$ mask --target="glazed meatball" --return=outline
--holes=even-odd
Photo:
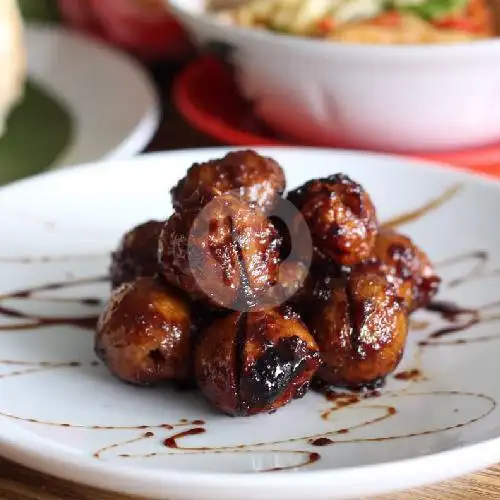
[[[378,267],[387,274],[389,280],[394,284],[398,296],[409,312],[428,305],[437,292],[441,281],[425,252],[418,247],[411,239],[389,228],[383,228],[380,232],[375,245],[371,261],[364,265],[365,270],[369,267],[374,268]]]
[[[307,322],[310,330],[317,342],[325,365],[319,369],[317,375],[319,381],[325,386],[340,386],[355,389],[375,386],[381,382],[397,367],[403,354],[407,336],[408,322],[404,307],[400,305],[393,285],[387,281],[384,275],[374,273],[368,274],[353,271],[349,276],[331,284],[331,294],[318,304],[318,308]]]
[[[360,184],[356,183],[347,176],[342,174],[338,174],[322,179],[311,180],[299,188],[289,193],[288,198],[299,210],[309,226],[314,243],[318,250],[340,265],[354,265],[363,261],[369,257],[374,247],[378,230],[378,225],[375,208],[370,197]]]
[[[308,279],[308,269],[303,262],[297,261],[285,261],[280,264],[279,270],[278,281],[276,285],[270,292],[268,302],[271,308],[287,303],[296,303],[295,298],[304,286],[304,282]]]
[[[305,277],[296,291],[289,301],[300,314],[305,319],[316,310],[319,304],[330,299],[332,284],[336,283],[351,270],[338,265],[315,249],[313,253],[313,259]],[[302,276],[305,271],[300,265],[296,265],[298,275]]]
[[[114,291],[98,322],[95,344],[96,354],[105,364],[110,372],[124,381],[137,384],[149,384],[172,380],[186,380],[192,375],[191,349],[192,335],[191,304],[182,293],[161,282],[159,278],[144,277],[122,285]]]
[[[244,201],[255,204],[263,211],[269,210],[274,204],[276,198],[284,192],[286,184],[283,169],[271,158],[264,157],[251,150],[244,150],[229,153],[221,159],[212,160],[205,163],[195,164],[188,170],[187,174],[171,191],[174,208],[185,208],[189,206],[194,206],[200,208],[216,196],[232,192],[241,196]]]
[[[306,392],[312,378],[320,363],[320,359],[317,345],[307,329],[296,314],[288,308],[246,313],[235,313],[214,323],[203,333],[195,355],[195,373],[199,388],[207,399],[217,408],[232,416],[245,416],[273,412],[296,398],[302,397]]]
[[[238,310],[247,310],[259,305],[270,288],[275,285],[278,279],[280,238],[273,225],[267,217],[247,203],[231,195],[223,195],[215,198],[199,212],[187,210],[174,213],[165,225],[160,238],[159,253],[160,265],[164,276],[168,282],[186,291],[193,299],[206,301],[213,306]]]
[[[159,269],[157,257],[159,238],[163,225],[162,221],[150,220],[133,228],[124,235],[118,248],[112,254],[112,260],[110,268],[110,275],[112,287],[115,288],[124,283],[132,281],[140,277],[151,277],[158,273]]]

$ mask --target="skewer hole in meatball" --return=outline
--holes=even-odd
[[[198,385],[204,395],[215,407],[232,416],[245,416],[273,412],[287,404],[293,399],[303,397],[307,391],[311,380],[320,363],[320,358],[317,345],[307,329],[298,316],[289,307],[271,310],[245,313],[235,312],[225,318],[216,321],[202,333],[195,355],[195,372]]]
[[[160,265],[165,279],[170,283],[181,288],[194,299],[208,302],[212,306],[236,310],[248,310],[259,305],[262,298],[278,280],[280,238],[271,221],[259,210],[231,194],[216,197],[200,211],[186,209],[182,212],[175,212],[165,224],[160,238],[159,253]]]
[[[394,286],[388,282],[384,274],[359,272],[354,269],[350,274],[330,282],[324,290],[329,290],[318,301],[316,310],[309,316],[307,323],[320,349],[324,364],[317,372],[317,378],[321,385],[346,387],[352,389],[378,386],[398,365],[404,352],[408,329],[408,321],[407,312],[398,300]]]

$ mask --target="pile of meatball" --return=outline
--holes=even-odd
[[[409,238],[379,224],[375,206],[362,186],[342,173],[312,180],[287,194],[286,198],[296,209],[297,224],[284,225],[272,215],[277,202],[284,199],[286,184],[284,172],[278,163],[251,150],[231,152],[222,158],[192,165],[171,192],[173,212],[166,221],[150,220],[128,231],[112,255],[111,268],[112,295],[99,319],[95,339],[95,351],[113,375],[126,382],[146,386],[169,382],[198,388],[209,403],[231,416],[246,416],[275,411],[295,399],[303,397],[311,386],[318,391],[335,387],[359,390],[380,386],[401,360],[407,339],[409,314],[428,305],[441,283],[425,253]],[[312,263],[290,259],[290,240],[304,237],[303,221],[312,241]],[[283,303],[273,291],[286,290]]]

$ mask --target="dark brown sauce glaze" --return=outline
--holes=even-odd
[[[437,391],[426,393],[388,393],[383,396],[394,399],[405,397],[419,397],[427,395],[440,396],[459,396],[479,398],[489,402],[489,407],[482,415],[457,424],[411,433],[387,436],[335,440],[334,437],[348,434],[349,432],[390,418],[397,414],[397,410],[394,406],[384,405],[370,405],[360,409],[379,409],[383,411],[382,415],[349,427],[312,436],[295,438],[272,442],[256,443],[244,445],[221,447],[186,447],[179,444],[179,440],[186,437],[205,433],[207,429],[195,427],[169,437],[164,441],[164,445],[171,449],[189,451],[195,453],[236,453],[240,452],[249,453],[259,451],[258,447],[292,443],[305,441],[314,446],[325,446],[333,444],[341,444],[371,442],[380,442],[434,434],[464,427],[479,421],[492,413],[496,406],[496,402],[490,397],[479,394],[456,391]],[[145,455],[126,455],[129,457],[144,458],[161,455],[163,453],[152,453]],[[286,450],[279,450],[272,453],[290,453]],[[342,406],[334,411],[347,408],[346,406]],[[129,440],[121,445],[129,444]],[[297,468],[296,464],[289,468]],[[296,453],[306,453],[301,451]]]
[[[68,423],[47,422],[24,418],[2,413],[0,415],[26,422],[68,428],[99,430],[138,430],[143,431],[140,436],[126,442],[116,443],[98,451],[95,455],[99,459],[104,452],[143,440],[150,439],[156,435],[150,429],[174,430],[175,427],[191,426],[195,427],[166,438],[163,442],[166,447],[180,451],[184,450],[195,453],[250,453],[261,447],[296,442],[308,442],[316,446],[324,446],[334,444],[385,441],[427,435],[463,427],[478,421],[490,414],[495,406],[495,401],[487,396],[449,391],[427,393],[435,395],[458,395],[484,398],[490,402],[490,408],[482,416],[450,426],[402,435],[371,438],[335,439],[335,436],[345,435],[356,429],[369,426],[392,417],[398,412],[394,406],[382,405],[373,405],[357,408],[378,409],[382,410],[382,415],[350,427],[314,436],[303,436],[286,440],[228,447],[206,447],[190,448],[179,445],[179,440],[188,436],[192,436],[206,432],[203,421],[183,419],[176,424],[144,425],[121,427],[100,425],[96,426],[75,425]],[[444,302],[436,302],[430,305],[427,311],[439,315],[450,324],[430,334],[427,343],[437,345],[436,341],[459,331],[464,331],[473,326],[472,319],[482,322],[500,320],[497,316],[482,317],[481,313],[500,305],[493,303],[476,310]],[[447,286],[458,286],[467,282],[500,274],[498,270],[489,271],[485,268],[489,257],[486,252],[474,252],[448,261],[443,265],[450,265],[466,260],[473,261],[473,270],[465,275],[450,282]],[[75,280],[67,283],[54,284],[1,296],[0,300],[15,299],[43,300],[56,302],[73,301],[91,307],[100,306],[100,300],[92,297],[74,299],[35,297],[37,292],[48,291],[72,286],[83,282]],[[325,397],[334,405],[321,416],[327,420],[333,412],[347,410],[357,406],[363,400],[380,396],[380,390],[356,394],[328,392]],[[89,324],[96,318],[39,318],[25,315],[20,311],[0,306],[0,314],[10,317],[26,319],[29,323],[26,328],[50,326],[39,321],[56,320],[55,324],[66,324],[79,327],[94,328]],[[43,362],[39,363],[20,362],[5,360],[1,364],[19,365],[25,368],[0,376],[5,378],[37,371],[67,367],[81,366],[80,362],[56,363]],[[321,457],[317,454],[304,451],[274,450],[263,450],[259,453],[271,452],[276,453],[303,453],[309,458],[304,464],[268,470],[272,471],[301,467],[315,462]],[[470,341],[462,339],[450,339],[447,344],[464,343]],[[87,283],[103,281],[107,278],[88,278]],[[401,380],[410,380],[405,376],[396,373],[395,378]],[[166,453],[151,453],[140,457],[149,457],[161,455]],[[117,455],[124,458],[130,458],[136,456],[129,454]],[[5,325],[9,327],[16,327],[22,330],[22,325]],[[398,394],[387,394],[383,395],[396,398]],[[402,394],[398,396],[419,395],[423,394]],[[495,337],[489,336],[481,339],[488,340]],[[409,220],[408,216],[398,225]],[[0,326],[0,332],[5,327]]]
[[[44,263],[65,262],[99,259],[106,258],[110,258],[111,253],[95,253],[97,254],[85,253],[87,254],[63,255],[56,256],[56,255],[29,256],[17,257],[19,256],[7,257],[0,257],[0,263],[15,264],[24,264],[26,265],[39,263],[46,264]]]
[[[487,266],[489,259],[489,255],[487,251],[481,250],[475,250],[445,260],[437,264],[437,268],[444,268],[464,262],[471,262],[472,265],[469,271],[445,284],[449,288],[454,288],[466,283],[476,281],[482,279],[494,277],[500,275],[500,269],[487,270]]]
[[[321,455],[319,453],[300,450],[265,450],[257,452],[261,454],[286,455],[294,454],[304,456],[307,458],[301,463],[288,466],[274,467],[267,469],[261,469],[253,472],[263,473],[276,472],[288,470],[294,470],[311,465],[317,462],[321,459]],[[121,454],[117,457],[126,459],[135,458],[146,459],[151,458],[176,455],[176,453],[170,452],[166,453],[156,452],[144,454]],[[206,449],[208,450],[192,453],[195,454],[220,454],[224,453],[245,454],[249,454],[254,452],[254,450],[235,449],[233,450],[216,450]],[[130,442],[121,444],[130,444]],[[99,454],[96,458],[100,458]]]
[[[33,330],[31,329],[58,326],[70,326],[85,329],[94,330],[97,324],[98,319],[98,315],[78,317],[42,317],[28,314],[2,306],[0,306],[0,315],[7,317],[23,319],[29,322],[18,323],[6,325],[0,325],[0,333],[16,331]]]
[[[453,338],[453,335],[460,332],[465,332],[471,328],[479,324],[492,323],[500,321],[500,313],[486,315],[482,314],[489,309],[500,307],[500,302],[485,305],[474,310],[454,306],[455,310],[460,312],[452,319],[448,319],[449,324],[432,332],[425,340],[419,342],[419,346],[430,346],[459,345],[492,341],[500,339],[500,334],[493,334],[463,338]],[[459,322],[459,318],[463,318],[463,322]]]
[[[8,360],[0,360],[0,365],[14,366],[19,367],[25,367],[21,369],[18,368],[13,371],[4,374],[0,374],[0,379],[2,379],[19,376],[55,369],[64,368],[71,368],[80,367],[84,364],[78,361],[62,362],[31,362]],[[94,366],[91,363],[90,366]]]
[[[481,398],[489,403],[489,408],[482,414],[465,422],[433,429],[410,433],[388,436],[347,439],[337,440],[331,438],[336,435],[345,434],[346,429],[325,434],[309,439],[309,443],[314,446],[325,446],[333,444],[344,444],[363,443],[388,441],[430,435],[461,428],[479,421],[490,415],[496,409],[496,401],[492,398],[486,395],[456,391],[435,391],[427,393],[390,393],[383,395],[390,398],[415,397],[430,395],[447,396],[459,396]],[[375,406],[368,406],[364,408],[383,408],[387,413],[377,419],[362,423],[347,429],[348,431],[378,422],[382,421],[397,414],[397,409],[392,406]],[[455,414],[459,410],[454,410]]]
[[[6,412],[0,411],[0,416],[23,422],[55,427],[90,430],[146,430],[155,429],[172,430],[178,427],[197,425],[205,425],[203,420],[194,420],[182,419],[175,423],[149,424],[140,424],[128,426],[87,425],[52,421],[48,421],[23,417]],[[18,376],[27,375],[33,373],[66,368],[77,368],[86,366],[95,367],[99,366],[98,362],[83,363],[78,361],[62,362],[51,362],[47,361],[33,362],[13,360],[0,360],[0,365],[17,367],[13,371],[6,373],[0,375],[0,380]]]
[[[432,429],[415,433],[393,436],[384,436],[376,438],[361,438],[337,441],[331,437],[348,434],[352,430],[367,426],[394,416],[397,412],[396,407],[379,405],[367,406],[366,409],[379,408],[385,410],[383,415],[354,426],[316,436],[297,438],[269,443],[260,443],[227,447],[181,447],[177,441],[185,437],[206,433],[205,429],[197,427],[175,434],[164,441],[165,446],[172,449],[183,450],[199,453],[253,452],[252,448],[269,445],[288,443],[307,440],[314,446],[324,446],[333,444],[369,442],[377,442],[400,439],[432,434],[462,427],[478,421],[485,417],[492,412],[495,406],[495,401],[484,395],[451,391],[449,392],[440,392],[439,395],[458,395],[474,397],[480,397],[489,401],[491,405],[489,410],[482,415],[466,422],[438,429]],[[104,452],[156,436],[153,432],[149,431],[135,438],[108,446],[97,451],[94,456],[99,459]],[[344,394],[344,402],[338,395],[335,401],[342,401],[341,405],[335,408],[334,412],[348,407],[347,400],[353,405],[362,400],[359,396],[346,398]],[[276,468],[260,471],[265,472],[298,468],[316,462],[320,457],[313,453],[314,459],[308,460],[302,464],[281,468]],[[122,454],[117,456],[123,458],[147,458],[162,455],[162,453],[150,453],[143,455]],[[94,429],[148,429],[154,426],[145,426],[131,427],[116,427],[98,426],[88,427]],[[395,393],[384,395],[393,398],[408,396],[422,396],[426,393],[414,394]],[[194,425],[195,421],[190,422],[186,419],[182,419],[176,426]],[[276,450],[272,453],[306,453],[301,451]],[[174,425],[162,424],[156,428],[173,429]],[[68,424],[58,424],[62,427],[79,427]],[[372,398],[377,397],[376,393],[367,396]],[[432,392],[426,394],[435,395],[439,393]]]
[[[65,428],[85,430],[105,431],[142,430],[154,429],[159,430],[172,430],[179,427],[186,427],[194,424],[191,422],[181,422],[170,424],[166,423],[158,424],[145,424],[125,426],[93,425],[77,424],[42,420],[23,417],[11,414],[7,412],[0,412],[0,416],[26,423],[30,423],[52,427],[56,427]]]
[[[496,334],[462,338],[454,338],[455,334],[467,331],[476,325],[500,321],[500,301],[495,301],[476,308],[472,308],[460,305],[453,302],[437,300],[428,305],[426,311],[438,315],[449,324],[430,333],[427,338],[418,343],[423,347],[460,345],[498,340],[500,335]],[[489,255],[487,251],[480,250],[469,252],[446,260],[438,264],[437,268],[444,268],[463,263],[471,263],[471,268],[463,274],[445,284],[449,288],[458,287],[471,282],[500,276],[500,269],[488,269]],[[490,310],[494,311],[488,314]]]
[[[353,394],[331,391],[333,390],[329,390],[325,392],[325,397],[328,401],[335,402],[339,406],[345,406],[359,402],[361,398],[361,394]]]
[[[452,336],[457,333],[466,331],[475,326],[475,325],[500,321],[500,314],[484,315],[482,313],[494,307],[500,307],[500,303],[489,304],[477,309],[464,308],[450,303],[446,303],[444,308],[440,306],[429,310],[432,312],[436,312],[448,321],[448,325],[440,328],[431,333],[425,340],[419,342],[419,346],[430,346],[457,345],[484,342],[498,340],[500,336],[497,334],[464,338],[450,338],[442,340],[443,338]],[[463,317],[463,322],[458,320]]]
[[[33,299],[37,293],[49,291],[61,290],[85,284],[94,284],[108,282],[110,277],[101,275],[102,276],[96,276],[71,280],[60,282],[49,283],[47,284],[26,289],[19,290],[5,294],[0,295],[0,300],[20,298],[29,298]],[[64,299],[67,300],[75,300],[77,303],[87,299],[76,298],[74,299]]]
[[[206,429],[201,427],[194,427],[196,428],[189,429],[185,431],[178,433],[164,440],[164,445],[168,448],[178,449],[179,447],[177,441],[179,439],[190,436],[201,434],[206,432]]]
[[[328,438],[322,437],[324,438],[320,438],[314,439],[309,443],[312,444],[314,446],[323,447],[321,446],[326,446],[334,443],[334,441]]]
[[[94,330],[98,320],[98,314],[93,314],[82,316],[61,317],[27,313],[15,308],[5,306],[0,303],[0,316],[7,318],[23,320],[23,322],[10,324],[4,324],[0,325],[0,333],[4,332],[21,331],[47,327],[60,326],[70,326],[78,328]],[[103,276],[94,277],[79,279],[63,282],[57,282],[0,295],[0,302],[13,299],[68,303],[68,302],[77,303],[91,307],[101,306],[101,299],[94,297],[71,298],[69,297],[41,297],[37,296],[38,293],[50,291],[61,290],[84,284],[95,284],[108,281],[108,277]]]
[[[405,381],[412,380],[420,380],[423,376],[421,370],[417,369],[409,369],[395,374],[394,377],[397,380],[401,380]]]
[[[479,397],[486,399],[491,403],[491,407],[484,413],[478,417],[474,418],[462,423],[447,426],[437,429],[431,429],[424,431],[391,436],[385,436],[374,438],[359,438],[346,441],[343,440],[342,443],[380,442],[402,439],[430,435],[442,432],[458,429],[477,422],[491,414],[496,406],[496,402],[490,397],[478,394],[473,394],[461,393],[457,391],[451,391],[447,392],[433,392],[428,394],[437,395],[435,394],[446,395],[457,395]],[[420,393],[410,394],[411,395],[420,396],[425,394]]]
[[[289,466],[277,467],[259,471],[260,472],[276,472],[280,471],[297,469],[303,467],[310,465],[320,460],[321,457],[320,454],[313,452],[314,453],[309,453],[302,451],[293,451],[289,452],[281,451],[273,453],[286,453],[305,454],[307,455],[307,459],[304,463],[296,465]]]
[[[462,184],[457,184],[447,189],[446,191],[436,198],[431,200],[422,206],[417,208],[416,209],[399,215],[382,223],[380,227],[387,228],[394,228],[418,220],[444,205],[458,193],[462,187]]]
[[[426,308],[427,311],[439,314],[443,319],[453,322],[456,322],[461,316],[466,315],[475,315],[479,312],[475,309],[462,307],[452,302],[446,301],[432,301]]]
[[[274,472],[295,469],[307,466],[316,462],[321,458],[319,454],[301,450],[256,450],[251,448],[263,446],[268,443],[261,443],[257,445],[240,445],[229,447],[184,447],[178,442],[187,437],[206,433],[206,428],[194,427],[193,428],[180,432],[168,437],[163,441],[163,445],[171,450],[189,451],[193,454],[201,454],[242,453],[247,454],[252,453],[291,454],[306,455],[306,460],[302,463],[286,466],[274,467],[267,469],[258,470],[257,472]],[[103,453],[120,447],[139,442],[154,436],[150,431],[135,438],[108,446],[97,451],[94,456],[100,459]],[[151,458],[155,457],[175,454],[175,452],[154,452],[143,454],[119,454],[118,457],[123,458]]]
[[[409,329],[412,331],[420,331],[425,330],[430,326],[430,322],[421,320],[410,319],[409,324]]]
[[[150,432],[146,432],[140,436],[129,440],[125,442],[117,443],[104,447],[95,452],[94,455],[95,458],[101,458],[101,455],[108,451],[130,444],[136,443],[154,437],[154,433]]]
[[[381,396],[382,392],[378,389],[372,390],[361,390],[357,392],[340,392],[330,389],[324,391],[324,395],[327,401],[334,402],[338,407],[347,406],[357,403],[362,400],[367,399],[375,398]]]
[[[474,317],[469,319],[466,323],[448,327],[442,328],[433,332],[428,338],[431,339],[436,339],[440,338],[463,331],[467,330],[471,327],[482,322],[479,318]],[[433,342],[424,341],[419,345],[431,345]],[[478,339],[470,339],[476,341]],[[468,342],[465,339],[464,342]]]

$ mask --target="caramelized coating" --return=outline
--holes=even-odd
[[[279,270],[279,252],[280,238],[271,221],[258,210],[253,209],[250,205],[231,195],[215,197],[201,212],[186,210],[174,213],[165,225],[160,238],[159,253],[160,264],[164,276],[168,282],[186,291],[193,299],[207,301],[213,306],[239,310],[247,310],[260,304],[264,296],[277,281]]]
[[[353,271],[349,277],[339,280],[337,284],[332,284],[330,297],[319,305],[318,309],[307,322],[319,346],[325,365],[318,370],[317,376],[322,384],[357,388],[375,386],[397,367],[403,354],[407,336],[408,320],[404,309],[397,299],[393,285],[387,282],[385,276],[375,273],[367,274]]]
[[[398,296],[409,312],[428,305],[437,292],[441,281],[425,252],[418,247],[411,239],[389,228],[383,228],[378,237],[372,255],[373,259],[363,267],[379,268],[387,274],[389,280],[394,284]]]
[[[157,260],[159,238],[163,225],[162,221],[150,220],[135,227],[126,233],[123,237],[118,248],[112,254],[112,260],[110,268],[110,274],[112,287],[115,288],[124,283],[132,281],[140,277],[149,277],[153,276],[159,272],[158,259]]]
[[[344,268],[338,265],[315,249],[313,255],[313,260],[305,278],[296,292],[289,301],[291,302],[305,320],[317,309],[319,304],[331,298],[331,294],[332,286],[349,273],[349,268]],[[297,270],[297,274],[306,272],[301,266],[296,264]]]
[[[181,292],[166,285],[159,278],[143,277],[115,289],[99,320],[95,340],[95,352],[105,364],[110,372],[122,380],[137,384],[148,384],[171,380],[184,380],[189,378],[192,372],[191,349],[192,324],[191,319],[191,305]]]
[[[279,268],[279,274],[277,286],[272,289],[269,298],[269,303],[274,305],[273,307],[287,303],[287,302],[295,304],[298,303],[294,299],[301,291],[308,278],[308,274],[309,270],[303,262],[290,260],[291,261],[282,262]]]
[[[195,372],[199,387],[204,395],[215,407],[232,416],[245,416],[275,411],[292,400],[304,396],[312,378],[320,363],[320,359],[316,343],[298,316],[287,308],[247,313],[234,313],[213,323],[203,334],[195,353]]]
[[[261,210],[266,211],[272,207],[277,196],[284,192],[286,185],[284,172],[278,164],[270,158],[264,157],[251,150],[244,150],[229,153],[225,157],[199,164],[195,164],[188,170],[187,174],[171,191],[174,208],[196,207],[200,208],[216,196],[232,192],[241,196],[244,201],[256,204]]]
[[[425,253],[411,239],[385,227],[379,228],[374,203],[361,185],[342,173],[310,181],[289,194],[288,201],[281,198],[287,182],[278,162],[245,149],[205,163],[195,164],[171,191],[174,212],[166,222],[150,220],[128,231],[113,254],[110,269],[113,293],[99,320],[94,343],[95,352],[113,375],[129,383],[144,385],[172,381],[184,386],[196,385],[212,405],[232,417],[270,413],[305,395],[313,379],[321,386],[337,386],[355,389],[378,386],[397,367],[404,352],[408,330],[408,314],[430,303],[441,283]]]
[[[356,183],[347,176],[342,174],[338,174],[322,179],[311,180],[299,188],[289,193],[288,198],[301,212],[310,229],[315,246],[323,253],[340,265],[356,265],[369,257],[374,246],[378,230],[378,226],[375,208],[370,197],[360,184]]]

